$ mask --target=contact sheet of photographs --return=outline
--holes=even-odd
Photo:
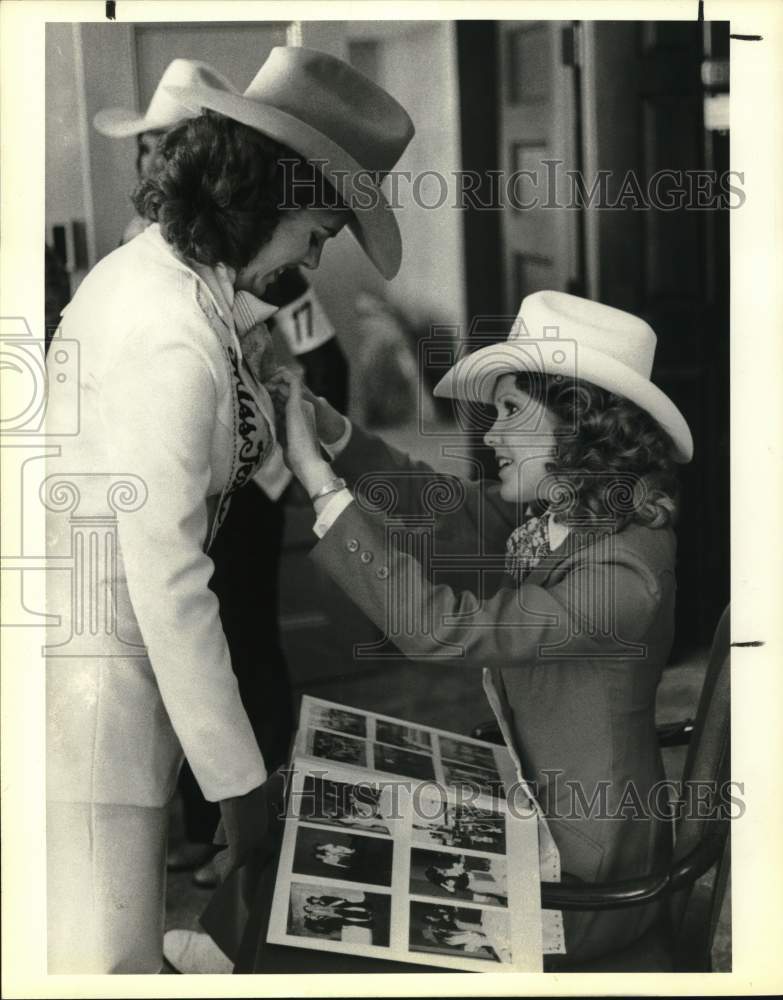
[[[298,756],[307,756],[421,781],[433,781],[443,786],[470,787],[493,797],[504,796],[504,789],[516,781],[514,765],[505,747],[424,726],[414,726],[404,720],[369,713],[308,696],[303,696],[295,752]]]
[[[537,827],[535,813],[511,812],[497,785],[509,776],[505,748],[308,698],[303,703],[285,832],[267,940],[273,943],[476,971],[541,971],[542,949]],[[458,773],[480,771],[468,795]],[[485,781],[492,786],[494,797],[481,791]]]

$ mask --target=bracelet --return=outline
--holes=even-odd
[[[346,481],[342,478],[336,477],[331,479],[320,489],[316,493],[309,495],[309,499],[313,502],[330,494],[339,492],[347,486]]]

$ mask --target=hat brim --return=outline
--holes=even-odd
[[[392,209],[380,187],[370,183],[370,172],[359,164],[348,152],[324,134],[296,117],[268,104],[203,85],[185,88],[172,86],[165,89],[178,101],[195,111],[205,108],[213,110],[253,128],[288,147],[306,159],[317,162],[318,169],[349,202],[352,216],[348,226],[359,244],[385,279],[390,280],[399,272],[402,256],[402,242],[398,224]]]
[[[606,390],[629,399],[652,416],[672,439],[675,447],[675,461],[685,464],[691,460],[693,453],[692,435],[686,421],[677,407],[657,386],[624,363],[595,349],[552,338],[526,342],[514,341],[486,346],[459,360],[436,385],[433,395],[491,404],[497,379],[504,374],[520,372],[537,372],[588,381]]]
[[[144,132],[168,128],[173,123],[156,121],[125,108],[106,108],[97,112],[93,119],[93,124],[98,132],[112,138],[122,138],[140,134]]]

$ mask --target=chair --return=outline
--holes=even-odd
[[[619,882],[587,884],[542,883],[542,908],[562,910],[604,910],[633,907],[668,898],[666,925],[657,925],[622,951],[569,970],[574,971],[710,971],[712,946],[730,867],[729,814],[720,792],[730,781],[730,613],[727,607],[717,625],[695,719],[658,728],[660,746],[689,745],[682,777],[682,790],[707,786],[718,791],[700,812],[685,808],[674,822],[675,847],[672,864],[667,872]],[[472,735],[484,739],[500,737],[499,730],[490,723],[475,727]],[[697,880],[714,868],[714,879],[708,884]]]

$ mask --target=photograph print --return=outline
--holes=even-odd
[[[481,768],[491,772],[496,772],[496,763],[493,751],[487,747],[449,737],[439,736],[439,743],[441,756],[444,760]]]
[[[388,947],[390,942],[391,896],[387,894],[367,892],[344,886],[327,885],[292,882],[290,889],[287,929],[289,935],[331,941],[339,941]]]
[[[513,958],[510,940],[508,913],[497,910],[484,910],[472,908],[459,908],[451,906],[412,900],[410,904],[409,944],[412,952],[422,952],[485,960],[498,963],[511,963]]]
[[[382,719],[376,719],[375,737],[377,741],[410,750],[431,753],[431,738],[429,732],[418,728],[397,723]]]
[[[297,832],[293,862],[293,874],[387,886],[391,885],[393,858],[393,840],[379,837],[357,835],[299,825]]]
[[[367,737],[367,720],[364,715],[341,708],[316,704],[310,704],[308,720],[311,726],[334,731],[363,738]]]
[[[391,830],[382,813],[383,789],[371,783],[350,784],[317,777],[313,775],[305,775],[298,801],[297,817],[304,821],[332,826],[341,826],[369,832],[390,835]]]
[[[311,729],[308,734],[308,752],[315,756],[342,763],[355,765],[363,767],[367,766],[367,744],[363,741],[356,738],[325,730]]]
[[[444,781],[447,786],[464,786],[493,797],[505,797],[505,792],[503,784],[497,773],[461,764],[443,760],[442,762],[444,777]]]
[[[435,773],[432,758],[424,754],[376,742],[373,744],[374,766],[376,770],[423,780],[435,780]]]
[[[414,814],[412,833],[413,841],[422,844],[463,848],[502,854],[506,853],[506,820],[504,815],[496,811],[483,809],[471,805],[442,803],[442,810],[434,815]]]
[[[411,852],[410,879],[410,894],[432,896],[505,907],[508,903],[507,866],[505,858],[490,858],[413,848]]]

